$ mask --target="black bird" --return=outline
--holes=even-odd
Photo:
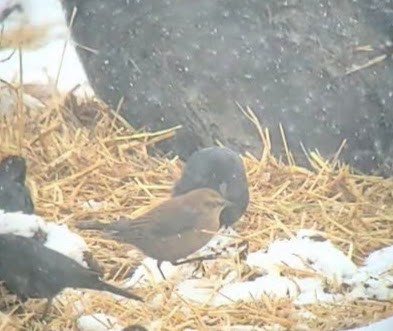
[[[243,163],[241,159],[235,152],[228,148],[222,147],[210,147],[199,150],[193,153],[187,161],[182,172],[181,178],[175,183],[172,193],[173,196],[178,196],[199,188],[210,188],[220,193],[224,198],[233,203],[226,207],[220,215],[220,226],[229,226],[236,222],[244,213],[247,208],[249,201],[249,194],[247,177]]]
[[[26,174],[26,160],[22,157],[13,155],[9,155],[0,162],[0,208],[6,212],[22,212],[26,214],[34,214],[34,205],[32,201],[30,192],[28,188],[25,184]]]
[[[82,266],[72,259],[44,246],[35,240],[30,238],[9,234],[0,234],[0,280],[4,281],[6,287],[22,301],[26,301],[29,298],[46,298],[48,301],[43,314],[44,319],[52,302],[53,298],[65,288],[80,288],[111,292],[118,295],[131,299],[142,301],[142,299],[138,296],[104,282],[99,279],[99,275],[95,272]]]

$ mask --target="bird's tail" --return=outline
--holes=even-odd
[[[104,230],[108,224],[103,223],[96,221],[80,221],[75,224],[76,228],[80,229],[89,230]]]
[[[137,295],[120,288],[117,287],[105,282],[101,281],[97,282],[99,283],[93,284],[91,285],[93,285],[92,289],[110,292],[117,295],[122,296],[126,298],[135,300],[140,301],[144,301],[141,297]]]

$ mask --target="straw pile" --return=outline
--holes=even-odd
[[[168,196],[173,182],[180,174],[182,163],[178,160],[148,156],[147,152],[155,143],[172,135],[174,130],[153,134],[136,131],[115,113],[96,101],[78,104],[71,97],[64,101],[44,99],[45,107],[41,109],[27,109],[21,106],[21,93],[15,115],[5,118],[0,125],[0,158],[10,153],[21,153],[28,160],[28,182],[33,194],[38,214],[49,220],[67,223],[72,228],[75,221],[86,219],[113,219],[121,215],[135,217]],[[251,200],[247,213],[235,228],[249,242],[251,251],[267,246],[273,239],[290,237],[301,227],[314,228],[324,232],[327,237],[358,264],[372,251],[393,243],[393,181],[379,178],[352,174],[348,167],[324,160],[315,154],[310,156],[313,171],[295,166],[288,153],[289,166],[272,157],[269,151],[268,135],[259,128],[266,150],[260,160],[248,155],[244,157],[250,188]],[[261,301],[214,308],[189,304],[173,297],[169,299],[170,283],[134,290],[148,300],[158,293],[162,294],[163,304],[157,305],[131,302],[118,305],[110,295],[90,291],[83,294],[70,290],[65,291],[55,302],[51,320],[46,323],[39,320],[45,300],[30,300],[21,311],[14,306],[4,310],[4,315],[0,317],[0,330],[75,330],[75,304],[82,304],[86,313],[104,312],[117,317],[124,325],[157,321],[157,330],[181,330],[188,328],[203,330],[225,330],[225,326],[239,324],[264,325],[277,324],[290,331],[308,327],[312,330],[332,330],[359,325],[393,314],[393,302],[360,301],[335,305],[310,305],[304,308],[316,315],[318,319],[306,319],[303,309],[295,307],[289,300],[265,298]],[[141,258],[140,253],[128,254],[130,247],[107,240],[94,233],[82,232],[84,237],[105,272],[107,281],[120,280]],[[103,203],[99,209],[86,208],[95,202]]]

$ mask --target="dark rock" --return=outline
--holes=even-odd
[[[73,29],[74,37],[79,44],[98,50],[99,54],[80,48],[78,50],[90,81],[97,94],[114,108],[124,96],[122,113],[133,126],[156,130],[183,124],[182,128],[174,138],[161,144],[162,150],[177,153],[184,159],[199,148],[213,145],[217,138],[225,145],[239,151],[261,152],[261,143],[254,125],[239,111],[235,102],[252,108],[263,126],[269,127],[272,139],[273,152],[278,155],[284,152],[278,125],[283,125],[289,147],[301,165],[305,160],[300,144],[307,149],[317,149],[326,157],[332,156],[338,149],[343,139],[347,139],[347,147],[343,150],[342,158],[362,171],[391,174],[391,159],[393,152],[391,144],[393,136],[393,66],[391,58],[393,23],[393,5],[391,0],[330,1],[326,0],[203,0],[165,1],[143,0],[112,1],[100,0],[62,0],[69,19],[74,5],[79,6]],[[389,54],[385,60],[367,68],[346,75],[347,69],[384,54]],[[372,45],[375,50],[368,52],[355,51],[355,46]]]

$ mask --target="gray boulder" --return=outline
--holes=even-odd
[[[121,110],[124,117],[135,127],[144,127],[151,131],[182,125],[176,136],[158,146],[165,152],[173,152],[185,159],[196,149],[214,145],[216,140],[239,152],[249,151],[257,155],[261,154],[262,146],[255,127],[242,113],[236,104],[251,107],[263,126],[267,126],[271,134],[273,151],[277,156],[284,152],[278,124],[283,125],[289,147],[300,164],[306,164],[301,145],[308,149],[317,149],[326,157],[332,156],[345,138],[347,143],[341,158],[363,172],[390,175],[393,152],[393,96],[392,61],[393,3],[389,0],[332,1],[324,0],[190,0],[174,1],[136,0],[118,1],[96,0],[63,0],[69,20],[73,6],[79,7],[72,34],[78,43],[97,50],[98,54],[79,47],[78,52],[91,83],[97,94],[112,107],[116,107],[123,96],[124,102]],[[388,56],[373,66],[349,73],[349,69],[382,55]],[[373,51],[358,51],[357,46],[372,45]]]

